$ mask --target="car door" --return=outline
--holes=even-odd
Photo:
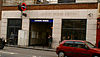
[[[73,41],[67,41],[63,44],[63,48],[62,48],[66,55],[69,56],[73,56],[73,52],[74,48],[73,45]]]
[[[77,57],[90,57],[90,53],[91,54],[89,50],[85,48],[87,48],[87,44],[86,46],[83,42],[75,42],[74,47],[75,47],[74,50],[74,56]]]

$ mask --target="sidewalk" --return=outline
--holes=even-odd
[[[20,48],[27,49],[40,50],[47,51],[56,52],[56,49],[49,49],[48,47],[36,46],[32,46],[24,47],[20,47],[16,45],[6,45],[6,47],[13,47]]]

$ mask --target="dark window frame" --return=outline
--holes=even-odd
[[[78,48],[84,49],[88,47],[84,42],[74,42],[74,48],[76,44],[79,45],[75,47]]]
[[[69,47],[73,47],[74,45],[74,41],[67,41],[62,45],[64,46]],[[69,46],[67,46],[67,45],[68,45]],[[71,46],[71,45],[72,45],[73,46]]]
[[[62,19],[62,28],[61,28],[61,41],[63,41],[63,40],[70,40],[71,39],[71,35],[74,36],[74,37],[72,37],[72,40],[86,40],[87,19]],[[80,33],[83,34],[84,37],[81,36],[78,36],[78,38],[75,38],[75,35],[78,35]],[[80,22],[79,24],[80,24],[80,26],[76,26],[77,25],[77,23],[74,23],[74,20],[76,22],[77,21]],[[70,37],[70,39],[67,39],[68,36]],[[71,26],[68,26],[68,25],[71,25]],[[66,39],[63,39],[65,37]],[[67,25],[66,22],[67,22]],[[81,23],[81,22],[83,22]],[[78,33],[76,34],[76,33]],[[69,23],[68,22],[69,22]],[[73,25],[74,24],[74,25]],[[84,24],[84,25],[83,24]],[[82,26],[81,25],[82,25]],[[66,26],[67,26],[67,27]]]
[[[75,0],[58,0],[58,3],[75,3],[77,1]]]
[[[7,22],[7,39],[11,38],[10,37],[10,34],[8,33],[14,32],[12,33],[17,34],[16,37],[18,37],[18,31],[16,32],[14,31],[21,29],[22,29],[22,24],[22,19],[15,19],[17,18],[13,19],[9,18]],[[16,21],[16,20],[21,22],[20,24],[17,23],[13,24],[9,24],[13,22],[11,22],[12,20],[15,21]]]

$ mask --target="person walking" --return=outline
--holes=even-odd
[[[50,46],[52,45],[52,41],[53,39],[51,35],[50,36],[49,34],[48,39],[49,48],[53,48]]]

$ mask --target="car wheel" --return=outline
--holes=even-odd
[[[98,55],[94,55],[93,57],[100,57]]]
[[[64,52],[59,52],[58,57],[65,57],[65,56]]]

